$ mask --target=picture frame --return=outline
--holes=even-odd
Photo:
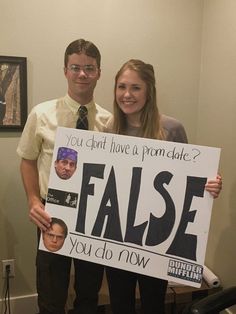
[[[0,56],[0,132],[5,131],[22,131],[26,122],[27,116],[27,58],[25,57],[4,56]]]

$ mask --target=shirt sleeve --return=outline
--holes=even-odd
[[[161,118],[161,124],[163,128],[165,135],[165,140],[168,141],[184,143],[188,143],[187,135],[184,127],[179,121],[173,118],[168,116],[162,115]]]
[[[39,130],[39,122],[37,113],[35,109],[33,109],[29,115],[23,131],[17,149],[17,154],[22,158],[32,160],[37,160],[38,157],[40,153],[42,140],[39,135],[38,128]]]

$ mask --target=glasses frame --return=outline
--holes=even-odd
[[[72,64],[66,68],[68,70],[74,74],[77,75],[82,71],[88,76],[95,76],[97,74],[98,68],[97,66],[89,64],[87,65],[82,65]]]
[[[45,233],[49,238],[49,239],[53,241],[56,237],[56,241],[62,241],[66,238],[65,237],[64,235],[57,235],[53,233],[49,232],[46,231]]]

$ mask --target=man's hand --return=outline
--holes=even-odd
[[[45,211],[43,203],[38,199],[36,199],[30,203],[29,206],[30,211],[29,212],[29,217],[32,222],[39,227],[42,231],[46,231],[50,226],[51,218],[47,212]]]

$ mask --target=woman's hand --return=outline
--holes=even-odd
[[[215,198],[217,198],[219,196],[220,192],[222,189],[222,179],[221,175],[218,174],[216,178],[217,179],[212,180],[208,180],[205,186],[206,191],[207,191]]]

